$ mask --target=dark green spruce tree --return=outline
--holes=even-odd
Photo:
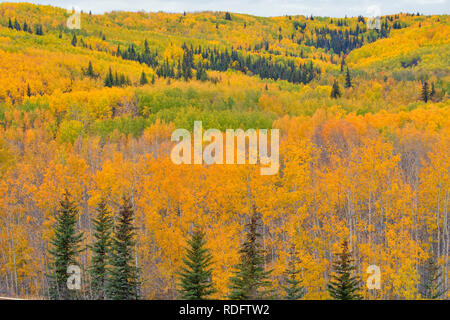
[[[35,26],[35,34],[38,35],[42,36],[44,34],[43,32],[42,25],[39,24]],[[30,30],[31,32],[31,29]]]
[[[96,77],[95,76],[95,74],[93,68],[92,63],[93,62],[89,61],[88,67],[86,71],[86,75],[92,78]]]
[[[68,266],[77,264],[77,257],[81,250],[81,242],[84,235],[77,230],[78,211],[68,192],[66,190],[60,203],[60,207],[56,215],[56,221],[54,227],[54,233],[53,237],[50,241],[49,254],[49,282],[50,286],[49,291],[51,299],[62,300],[76,299],[78,295],[75,290],[69,290],[67,282],[69,277],[68,273]]]
[[[429,98],[428,85],[429,84],[425,81],[422,86],[421,98],[425,103],[428,102]]]
[[[106,201],[102,199],[97,208],[97,216],[93,219],[94,233],[94,237],[95,241],[91,247],[92,255],[92,264],[89,270],[91,278],[91,282],[92,298],[96,300],[107,300],[107,289],[109,269],[109,256],[111,249],[111,238],[113,222],[111,215],[107,208]]]
[[[77,45],[78,40],[77,39],[76,34],[73,34],[73,37],[71,41],[72,46],[76,47]]]
[[[110,67],[108,72],[106,76],[104,81],[104,85],[107,87],[111,87],[115,85],[115,80],[112,72],[111,67]]]
[[[333,84],[331,92],[330,97],[335,99],[341,96],[341,93],[339,85],[336,79]]]
[[[140,78],[140,85],[144,85],[149,83],[148,82],[146,75],[144,71],[143,70]]]
[[[259,217],[254,209],[250,222],[246,225],[247,231],[246,238],[239,252],[240,254],[240,262],[235,266],[236,270],[230,280],[230,292],[228,296],[230,299],[235,300],[261,299],[266,297],[270,292],[269,288],[271,283],[268,280],[271,271],[264,271],[264,260],[263,251],[259,242],[260,238],[260,235],[257,230],[259,225]]]
[[[193,232],[191,238],[187,241],[188,245],[185,256],[183,259],[183,266],[179,274],[180,286],[179,292],[182,299],[191,300],[203,300],[216,291],[212,281],[212,270],[210,267],[212,263],[212,256],[208,249],[204,247],[206,243],[204,232],[200,228],[196,227]]]
[[[346,72],[345,84],[345,88],[351,88],[352,86],[351,76],[349,70],[348,66]]]
[[[342,54],[341,62],[340,67],[340,72],[342,73],[344,71],[344,67],[345,63],[344,54]]]
[[[421,286],[420,291],[422,298],[432,300],[441,298],[445,292],[442,281],[442,273],[438,264],[432,252],[430,256],[425,263],[425,268]]]
[[[199,64],[197,68],[196,79],[202,81],[206,81],[208,78],[206,71],[202,65],[203,64]]]
[[[337,258],[333,264],[333,268],[335,272],[327,286],[330,294],[335,300],[358,300],[363,299],[359,293],[360,287],[360,282],[359,278],[353,275],[356,268],[353,264],[353,261],[348,246],[347,240],[344,240],[342,244],[342,251],[337,254]]]
[[[178,67],[182,69],[180,70],[179,71],[180,77],[182,76],[184,79],[186,81],[192,78],[193,58],[192,51],[189,50],[185,44],[183,45],[184,51],[183,58],[180,66],[180,63]]]
[[[135,234],[133,224],[133,216],[134,214],[131,202],[128,197],[124,197],[122,206],[119,211],[117,223],[115,229],[115,234],[112,243],[110,265],[110,274],[108,286],[108,298],[114,300],[135,300],[139,298],[138,270],[134,264],[133,254],[135,243]]]
[[[305,289],[302,284],[302,280],[298,280],[298,275],[301,270],[297,266],[299,261],[294,251],[290,255],[286,271],[285,272],[284,280],[286,284],[281,286],[285,293],[285,299],[290,300],[297,300],[302,298],[305,294]]]
[[[18,30],[16,31],[21,31],[21,27],[18,21],[15,19],[14,24],[14,29]]]

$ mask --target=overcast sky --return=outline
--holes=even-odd
[[[106,11],[119,10],[136,11],[140,10],[174,12],[211,10],[216,11],[226,11],[264,16],[294,15],[298,14],[324,16],[355,16],[359,15],[372,16],[379,11],[380,15],[402,12],[419,12],[425,14],[449,14],[449,0],[339,0],[335,1],[329,0],[220,0],[216,1],[210,0],[60,0],[56,1],[52,0],[28,0],[28,2],[53,5],[66,8],[75,6],[86,12],[91,11],[95,13],[101,13]],[[9,0],[5,2],[23,2],[19,1]]]

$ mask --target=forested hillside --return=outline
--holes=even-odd
[[[76,263],[83,269],[82,288],[74,298],[104,298],[95,275],[93,248],[98,228],[99,211],[110,217],[116,237],[111,245],[116,247],[111,264],[114,268],[119,250],[120,233],[134,232],[134,242],[128,242],[140,299],[178,299],[186,247],[203,241],[211,256],[211,278],[215,288],[209,298],[240,298],[233,284],[243,257],[242,247],[255,230],[261,257],[253,261],[269,273],[261,274],[270,290],[257,296],[286,298],[286,285],[304,286],[301,299],[334,299],[327,285],[336,276],[334,263],[345,239],[355,266],[354,274],[361,279],[360,293],[364,299],[394,299],[449,298],[450,276],[449,246],[450,154],[450,22],[447,15],[429,16],[402,13],[381,17],[381,29],[369,30],[364,17],[329,18],[297,15],[268,18],[224,12],[179,13],[113,12],[100,15],[81,13],[81,30],[67,29],[66,22],[70,14],[60,8],[19,3],[0,3],[0,295],[40,298],[52,297],[52,269],[62,207],[73,213],[77,232],[81,233]],[[203,121],[203,129],[280,128],[280,171],[274,176],[261,176],[258,165],[175,165],[170,158],[172,132],[177,128],[192,129],[194,120]],[[369,290],[365,284],[369,264],[381,267],[381,290]],[[132,223],[134,231],[119,226]]]

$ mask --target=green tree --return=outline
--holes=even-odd
[[[19,22],[15,19],[14,23],[14,27],[17,31],[21,31],[21,28]]]
[[[140,85],[144,85],[149,83],[148,82],[146,75],[144,71],[143,70],[140,78]]]
[[[227,20],[231,21],[231,19],[232,21],[231,16],[229,12],[226,12],[225,15],[225,20]]]
[[[431,85],[431,89],[429,95],[429,99],[433,98],[436,94],[435,88],[435,84],[433,82]]]
[[[330,282],[327,286],[329,292],[332,297],[337,300],[359,300],[363,298],[359,295],[360,286],[359,288],[360,282],[359,278],[353,275],[353,273],[356,268],[353,264],[353,261],[348,246],[347,240],[344,240],[342,244],[342,251],[337,254],[337,258],[333,264],[333,268],[335,272]]]
[[[67,272],[70,265],[76,264],[76,259],[81,250],[81,242],[84,234],[77,232],[78,210],[70,198],[70,194],[66,190],[60,203],[60,209],[57,211],[53,237],[50,242],[49,255],[49,264],[50,274],[49,278],[50,288],[50,298],[58,300],[67,300],[77,298],[76,292],[69,290],[67,285],[67,281],[69,276]]]
[[[111,67],[110,67],[108,72],[106,76],[104,81],[104,85],[107,87],[111,87],[115,85],[115,82]]]
[[[341,96],[341,93],[339,85],[337,81],[338,80],[334,80],[334,81],[331,92],[330,97],[335,99]]]
[[[40,36],[44,34],[43,31],[42,26],[41,24],[37,24],[35,27],[35,33],[36,35],[40,35]],[[28,29],[31,31],[31,28]]]
[[[199,64],[197,68],[196,79],[202,81],[206,81],[208,78],[205,68],[201,65],[203,64]]]
[[[427,299],[440,299],[446,291],[443,289],[442,278],[442,273],[438,264],[432,252],[431,252],[428,259],[425,263],[425,267],[424,274],[420,291],[422,298]]]
[[[149,45],[147,39],[145,39],[144,44],[144,54],[146,55],[150,54],[150,50]]]
[[[305,294],[305,289],[302,284],[302,280],[298,280],[298,275],[301,270],[295,266],[299,263],[299,261],[295,253],[296,252],[292,252],[289,259],[285,273],[284,282],[285,280],[286,285],[282,285],[282,288],[285,292],[285,299],[290,300],[297,300],[302,298]]]
[[[429,84],[425,81],[422,86],[422,89],[421,98],[425,103],[428,102],[429,98],[428,85]]]
[[[91,77],[91,78],[95,77],[95,74],[93,68],[92,63],[93,62],[89,61],[88,67],[86,72],[87,76]]]
[[[240,260],[239,264],[235,266],[236,270],[230,280],[230,286],[231,291],[229,295],[229,299],[236,300],[259,299],[266,297],[270,290],[268,290],[270,283],[268,280],[271,271],[264,271],[264,262],[263,251],[259,242],[260,235],[257,231],[259,224],[259,218],[255,210],[254,211],[249,222],[246,226],[247,230],[246,238],[239,252],[240,254]]]
[[[344,71],[344,67],[345,63],[344,55],[342,52],[342,55],[340,67],[340,72],[342,73]]]
[[[72,46],[76,47],[77,45],[78,40],[77,39],[76,34],[73,34],[73,37],[71,41]]]
[[[192,51],[191,51],[185,44],[183,45],[184,51],[183,57],[181,65],[179,63],[179,68],[180,66],[181,70],[179,70],[179,76],[182,76],[186,81],[192,78],[193,57]]]
[[[108,264],[111,247],[112,220],[111,215],[107,208],[106,201],[102,199],[97,208],[97,215],[93,222],[95,243],[91,246],[92,254],[92,264],[89,271],[91,276],[91,281],[92,297],[97,300],[105,300],[107,297],[107,276],[109,272]]]
[[[351,78],[348,66],[346,72],[345,84],[345,88],[351,88],[352,86]]]
[[[131,201],[128,197],[124,197],[122,205],[119,212],[115,235],[112,242],[110,265],[110,277],[108,287],[108,298],[115,300],[134,300],[139,298],[138,278],[137,277],[138,271],[137,267],[133,265],[133,251],[135,244],[135,236],[133,224],[133,217],[134,213],[132,207]]]
[[[119,86],[121,85],[120,78],[117,72],[118,71],[115,71],[114,76],[112,79],[113,79],[113,81],[112,85],[115,86]]]
[[[190,239],[188,241],[188,248],[186,248],[186,253],[183,259],[184,266],[183,266],[179,275],[181,289],[179,291],[182,298],[188,300],[203,300],[216,291],[212,281],[212,270],[210,267],[212,263],[212,256],[207,248],[205,248],[206,241],[204,232],[196,227]]]

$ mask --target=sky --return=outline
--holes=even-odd
[[[216,11],[226,11],[238,13],[245,13],[260,16],[307,15],[339,17],[364,15],[365,17],[403,12],[429,14],[450,14],[450,0],[339,0],[335,1],[329,0],[207,0],[60,0],[56,1],[52,0],[28,0],[27,2],[52,5],[65,8],[77,7],[85,12],[101,13],[115,10],[136,11],[143,10],[149,12],[159,11],[172,12],[187,12],[211,10]],[[9,0],[5,2],[24,2]]]

